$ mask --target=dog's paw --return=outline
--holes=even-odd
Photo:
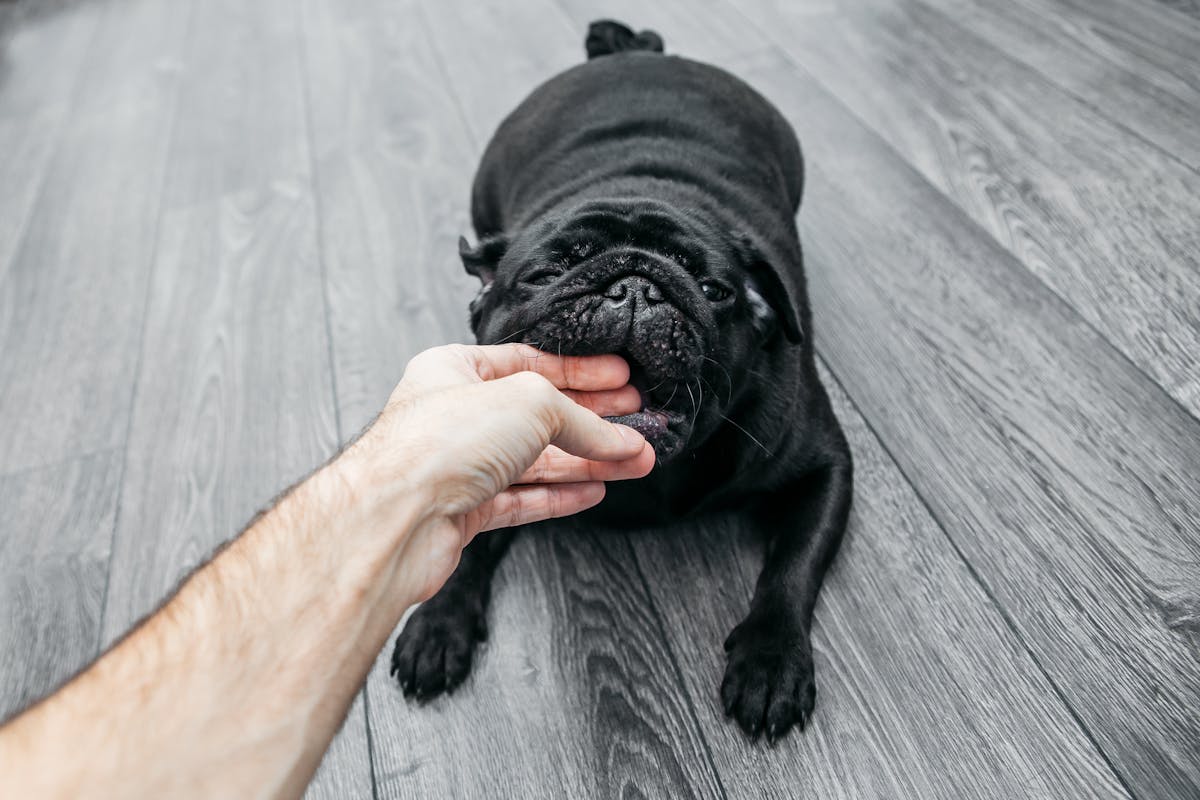
[[[726,638],[727,663],[721,690],[721,699],[725,714],[733,718],[750,737],[756,739],[764,732],[772,744],[795,726],[803,730],[814,708],[815,698],[814,670],[808,631],[790,621],[788,614],[753,612]]]
[[[483,608],[476,609],[472,603],[441,600],[436,596],[413,612],[396,641],[391,664],[391,674],[396,677],[405,695],[423,701],[454,690],[468,676],[477,642],[486,639],[486,624]]]

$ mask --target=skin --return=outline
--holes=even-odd
[[[413,359],[381,414],[356,443],[292,490],[183,584],[163,606],[68,684],[0,728],[0,783],[12,797],[300,797],[382,646],[409,606],[432,596],[456,568],[462,549],[477,533],[579,512],[601,502],[606,481],[644,477],[654,465],[654,452],[637,431],[600,419],[637,410],[639,399],[624,361],[614,356],[556,357],[522,345],[471,347],[454,345],[426,351]]]

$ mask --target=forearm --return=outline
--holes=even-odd
[[[30,710],[0,733],[0,775],[19,782],[13,796],[297,796],[302,792],[390,631],[420,592],[404,554],[414,528],[426,520],[420,498],[371,501],[370,471],[361,452],[352,452],[303,483],[207,565],[196,572],[164,607],[57,695]]]
[[[211,562],[197,571],[168,603],[68,685],[0,729],[0,785],[14,797],[283,797],[300,795],[387,637],[409,605],[433,595],[453,571],[464,547],[477,532],[579,512],[602,500],[605,481],[642,477],[654,466],[654,452],[636,431],[604,422],[600,415],[621,415],[639,407],[640,395],[628,382],[628,366],[616,356],[560,358],[524,346],[470,347],[455,345],[431,350],[414,357],[380,417],[355,445],[284,498]]]

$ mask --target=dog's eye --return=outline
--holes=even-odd
[[[706,298],[711,302],[718,302],[729,297],[731,292],[720,284],[712,281],[705,281],[700,284],[700,288]]]
[[[541,286],[549,284],[559,277],[563,273],[559,270],[555,269],[541,269],[535,271],[524,278],[523,282],[529,284]]]

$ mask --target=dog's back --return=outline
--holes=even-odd
[[[636,34],[619,23],[604,21],[591,24],[585,45],[590,60],[542,84],[502,123],[485,152],[474,186],[472,207],[474,226],[479,236],[519,227],[552,210],[556,203],[590,197],[653,196],[668,202],[717,208],[744,220],[728,219],[731,228],[782,227],[783,234],[791,231],[803,184],[803,164],[794,131],[773,106],[744,82],[715,67],[661,53],[663,40],[650,30]]]

